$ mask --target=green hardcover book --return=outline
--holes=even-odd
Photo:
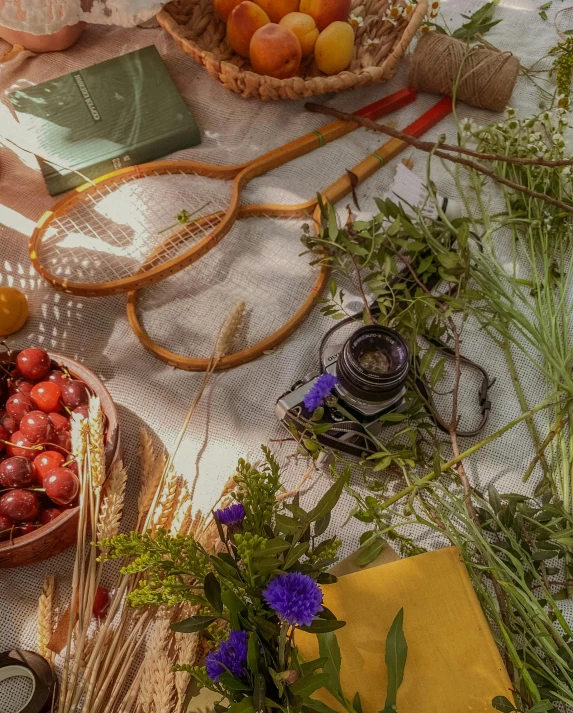
[[[156,48],[150,46],[11,94],[10,98],[20,122],[36,147],[39,163],[50,194],[56,195],[86,182],[73,169],[92,179],[121,168],[154,160],[171,153],[200,143],[199,129],[183,99],[174,84]]]

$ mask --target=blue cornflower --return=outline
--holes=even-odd
[[[313,386],[304,397],[303,401],[305,409],[312,414],[320,406],[324,403],[325,399],[331,395],[334,388],[338,382],[338,378],[334,374],[326,373],[317,378],[317,379]]]
[[[245,517],[245,509],[243,505],[239,503],[236,503],[226,508],[217,510],[216,513],[217,518],[222,525],[229,527],[239,525]]]
[[[248,634],[244,631],[230,631],[228,640],[221,642],[217,650],[209,652],[205,661],[206,670],[209,677],[213,682],[218,682],[220,675],[224,673],[228,670],[236,679],[246,675],[247,652],[248,646]]]
[[[269,606],[280,618],[293,626],[310,625],[318,613],[323,610],[322,603],[323,594],[318,584],[311,577],[300,572],[290,572],[278,576],[271,580],[267,587],[262,593]]]

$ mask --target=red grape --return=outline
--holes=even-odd
[[[11,435],[10,444],[6,446],[6,452],[9,457],[20,456],[32,461],[44,448],[38,446],[34,448],[32,443],[26,439],[20,431],[17,431]]]
[[[72,448],[71,435],[70,431],[60,431],[55,433],[52,439],[52,446],[51,450],[55,450],[63,454],[64,456],[69,457],[71,453]]]
[[[5,488],[25,488],[30,486],[35,482],[34,473],[34,469],[31,462],[27,459],[19,456],[7,458],[0,465],[0,487]]]
[[[69,419],[65,416],[61,414],[57,413],[50,413],[49,417],[53,424],[55,432],[68,431],[71,429],[71,425]]]
[[[36,531],[35,530],[39,527],[32,522],[22,522],[19,528],[18,536],[26,535]]]
[[[75,460],[71,460],[66,467],[70,469],[77,477],[79,473],[77,461]]]
[[[51,366],[51,361],[49,356],[46,351],[40,348],[27,348],[20,352],[17,357],[16,362],[18,368],[21,374],[26,378],[34,381],[38,381],[46,376],[50,370]]]
[[[78,494],[80,485],[78,478],[68,469],[63,467],[56,467],[49,472],[44,478],[43,484],[47,496],[54,502],[59,505],[66,505],[74,501]]]
[[[47,380],[56,384],[61,387],[65,383],[69,381],[69,377],[63,372],[59,370],[53,370],[48,373]]]
[[[35,468],[38,482],[42,487],[44,478],[50,471],[62,465],[65,461],[65,457],[59,452],[52,450],[48,450],[35,457],[33,464]]]
[[[0,541],[4,539],[9,539],[11,531],[14,525],[13,521],[9,518],[0,514]]]
[[[28,521],[33,521],[39,516],[40,510],[40,504],[37,496],[33,491],[19,489],[15,489],[8,492],[0,497],[0,515],[11,519],[17,522]]]
[[[54,434],[52,423],[47,414],[38,410],[30,412],[23,417],[20,424],[20,431],[27,440],[34,445],[42,443],[49,443]]]
[[[6,405],[6,410],[18,425],[22,418],[28,413],[34,409],[33,403],[30,397],[24,394],[16,393],[8,398]]]
[[[52,508],[47,508],[41,513],[40,518],[41,525],[45,525],[52,521],[62,514],[62,510],[53,506]]]
[[[92,608],[93,614],[97,619],[103,619],[106,615],[109,608],[111,598],[108,590],[102,586],[98,586],[94,599]]]
[[[50,381],[42,381],[34,386],[31,391],[30,396],[38,409],[46,413],[61,411],[63,407],[61,401],[61,389],[58,384]]]
[[[72,380],[62,385],[62,399],[65,405],[72,410],[80,406],[88,404],[89,400],[89,392],[86,385],[82,382],[77,380]]]
[[[83,405],[74,409],[73,412],[79,414],[83,419],[87,419],[89,415],[89,406],[87,405]]]
[[[12,395],[16,393],[20,393],[24,394],[29,395],[34,385],[34,382],[27,380],[21,377],[10,381],[9,394]]]
[[[15,420],[3,409],[0,413],[0,425],[10,434],[11,434],[18,430],[18,426]]]

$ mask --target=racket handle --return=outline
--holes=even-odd
[[[359,127],[358,123],[350,121],[336,120],[279,148],[269,152],[256,159],[238,174],[237,180],[239,191],[248,181],[288,162],[352,132]],[[416,93],[410,89],[404,89],[387,96],[370,105],[358,110],[358,114],[374,119],[387,115],[402,108],[416,99]]]
[[[402,139],[392,138],[350,171],[358,180],[359,184],[363,182],[383,166],[411,145]],[[452,110],[452,98],[444,97],[429,110],[403,130],[405,134],[415,137],[419,137],[449,115]],[[349,176],[345,175],[324,191],[322,195],[323,199],[334,203],[340,200],[349,193],[352,187]]]
[[[403,108],[411,103],[416,99],[417,95],[415,90],[409,88],[405,88],[383,98],[352,113],[367,119],[374,120],[393,112]]]

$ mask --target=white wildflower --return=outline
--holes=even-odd
[[[380,39],[378,38],[367,38],[364,43],[364,46],[368,49],[380,44]]]
[[[404,8],[400,6],[389,6],[384,16],[384,20],[393,23],[391,24],[396,24],[400,19],[404,13]]]
[[[364,24],[364,19],[360,16],[353,13],[349,15],[348,21],[349,23],[353,28],[355,30]]]
[[[515,117],[516,113],[515,109],[511,107],[507,106],[505,110],[505,117],[509,119]]]
[[[570,165],[566,165],[563,169],[562,171],[563,175],[567,175],[567,176],[571,174],[571,167]]]

